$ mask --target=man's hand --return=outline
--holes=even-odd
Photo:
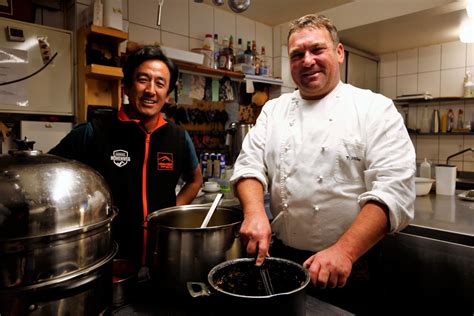
[[[256,265],[260,265],[263,264],[264,260],[268,253],[271,237],[271,227],[267,216],[265,212],[258,211],[256,212],[248,212],[245,217],[240,229],[241,239],[246,246],[247,254],[254,256],[255,255],[257,256]]]
[[[352,270],[353,263],[349,256],[345,255],[340,249],[337,249],[333,246],[318,252],[304,262],[303,266],[308,269],[312,283],[317,287],[324,288],[344,287]]]

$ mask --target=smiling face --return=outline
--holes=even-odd
[[[133,119],[137,119],[142,121],[149,131],[153,129],[160,114],[161,109],[168,99],[167,93],[169,88],[170,77],[170,73],[168,68],[164,62],[157,60],[147,60],[141,64],[134,72],[133,79],[131,86],[124,88],[125,94],[128,96],[130,105],[128,109],[128,115]]]
[[[289,36],[288,47],[290,62],[290,68],[292,77],[299,89],[301,96],[305,99],[319,99],[325,96],[336,87],[340,80],[339,65],[343,63],[344,59],[344,49],[341,43],[335,44],[332,40],[329,32],[324,28],[304,28],[296,31]]]

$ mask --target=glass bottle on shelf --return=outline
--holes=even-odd
[[[215,33],[214,36],[214,68],[217,69],[219,68],[219,62],[220,46],[218,40],[218,34]]]
[[[229,42],[228,38],[225,37],[222,42],[222,45],[219,56],[219,69],[227,69],[227,61],[229,58]]]
[[[268,70],[268,65],[266,60],[265,51],[265,47],[263,46],[261,47],[260,64],[260,75],[263,76],[267,76],[269,75]]]
[[[244,53],[245,64],[252,66],[253,64],[253,56],[251,48],[251,43],[249,40],[247,43],[247,47]]]
[[[238,40],[237,46],[236,61],[237,62],[234,62],[238,64],[245,63],[245,58],[244,51],[242,45],[242,40],[240,37]]]

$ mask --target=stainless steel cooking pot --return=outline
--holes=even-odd
[[[154,212],[147,217],[148,242],[147,247],[147,264],[150,270],[150,274],[154,282],[163,290],[171,290],[175,293],[188,296],[186,284],[189,281],[205,281],[209,270],[220,262],[241,257],[243,253],[243,248],[238,237],[241,222],[244,218],[240,210],[222,207],[217,208],[206,228],[200,228],[210,206],[206,205],[187,205],[163,209]]]
[[[254,125],[252,124],[234,122],[230,124],[228,131],[227,129],[226,145],[229,146],[229,150],[232,164],[235,162],[241,150],[243,141],[245,137],[250,130]]]
[[[111,303],[112,295],[112,259],[117,250],[111,238],[111,222],[116,213],[112,206],[111,197],[106,183],[98,173],[83,164],[56,156],[43,154],[39,151],[13,151],[6,155],[0,156],[0,315],[30,314],[35,315],[54,315],[62,313],[73,315],[97,314],[107,311]]]
[[[310,280],[308,271],[298,264],[287,259],[268,257],[262,267],[255,266],[255,258],[243,258],[222,262],[210,270],[207,281],[211,288],[201,282],[188,282],[188,290],[192,297],[212,296],[217,309],[224,309],[232,315],[242,315],[250,312],[256,315],[305,315],[306,288]],[[260,268],[266,268],[274,290],[274,294],[267,294],[261,274]]]

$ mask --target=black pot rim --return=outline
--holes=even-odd
[[[296,293],[306,288],[310,281],[309,272],[299,264],[293,261],[282,258],[272,257],[267,257],[265,260],[284,262],[288,264],[298,268],[305,275],[305,279],[304,284],[297,288],[293,290],[287,292],[283,292],[270,295],[254,296],[250,296],[238,294],[233,293],[225,291],[215,285],[213,281],[213,275],[218,271],[230,265],[234,265],[240,262],[251,262],[255,261],[255,258],[240,258],[227,261],[221,263],[213,267],[208,274],[208,282],[214,290],[223,294],[235,297],[249,299],[261,299],[270,298],[289,295]]]

